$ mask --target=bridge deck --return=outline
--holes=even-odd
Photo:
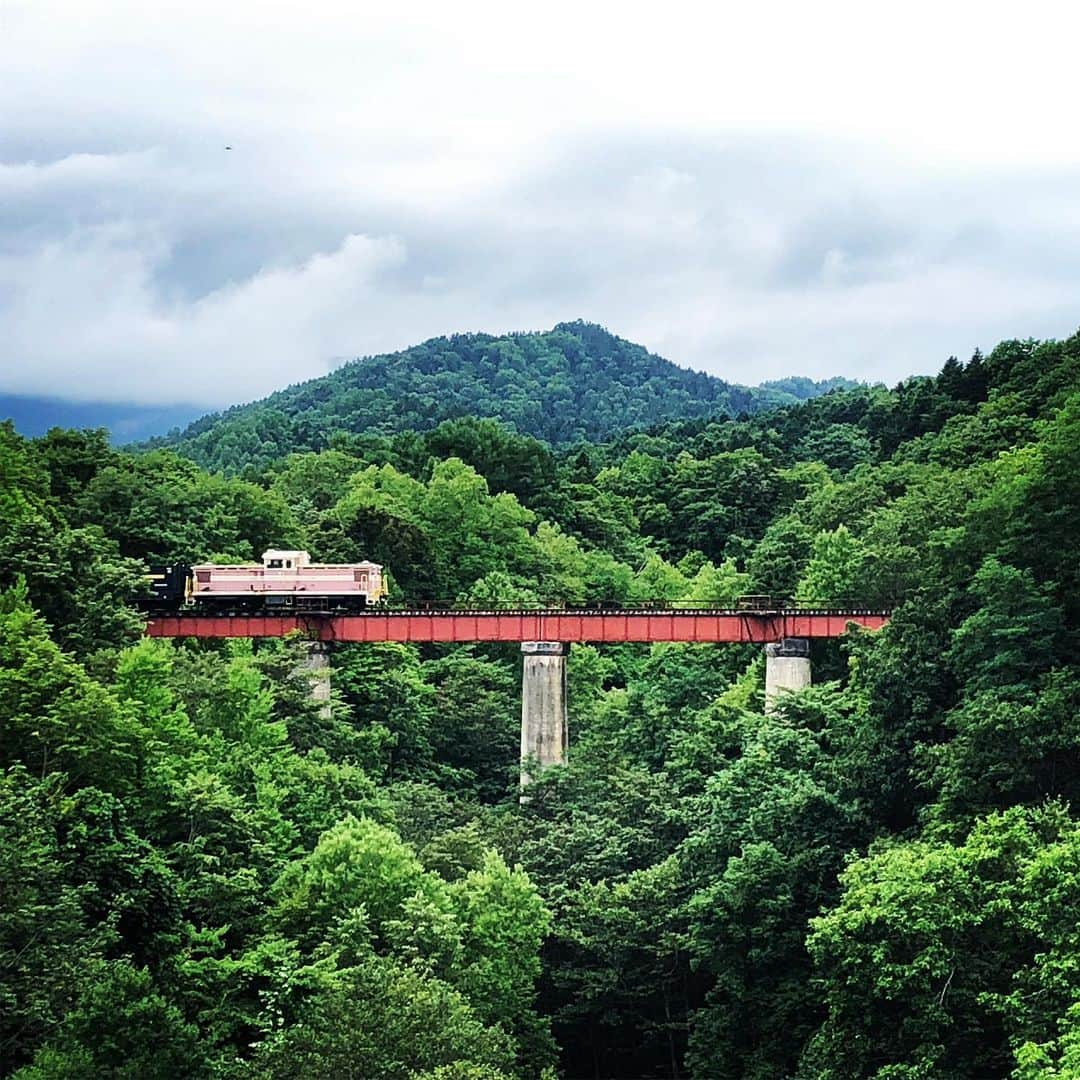
[[[547,641],[607,643],[626,642],[738,642],[764,644],[786,637],[833,638],[842,635],[851,623],[867,629],[880,629],[888,620],[888,612],[864,610],[830,610],[755,612],[724,610],[677,610],[569,611],[559,609],[500,611],[375,611],[357,615],[222,616],[189,614],[152,617],[147,626],[148,636],[214,638],[247,637],[281,637],[296,631],[322,641],[357,642],[502,642]]]

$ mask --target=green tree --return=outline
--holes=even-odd
[[[20,763],[39,777],[62,772],[70,784],[92,784],[117,792],[129,790],[135,779],[139,750],[139,729],[137,723],[119,707],[115,697],[102,685],[88,677],[84,669],[68,657],[49,639],[46,627],[27,602],[25,587],[0,594],[0,717],[5,728],[4,754],[7,764]]]
[[[808,944],[821,976],[828,1016],[804,1056],[803,1075],[823,1078],[855,1076],[969,1078],[1010,1075],[1019,1052],[1027,1067],[1054,1058],[1058,1022],[1075,999],[1075,921],[1061,918],[1060,905],[1076,895],[1076,827],[1062,808],[1053,804],[1034,810],[1017,808],[978,822],[961,845],[916,841],[886,845],[868,858],[854,862],[843,872],[844,895],[835,909],[814,920]]]
[[[98,963],[87,974],[83,991],[47,1043],[38,1051],[32,1064],[15,1074],[21,1080],[89,1080],[106,1075],[122,1080],[162,1080],[211,1076],[209,1064],[196,1027],[186,1022],[180,1010],[157,991],[147,971],[134,968],[124,960]]]
[[[990,557],[979,568],[970,587],[970,593],[980,605],[977,611],[962,622],[955,632],[949,658],[969,693],[1026,683],[1053,664],[1060,651],[1064,626],[1062,613],[1035,583],[1030,572],[1024,572]]]
[[[295,1022],[270,1030],[258,1048],[249,1072],[267,1079],[338,1077],[368,1080],[397,1080],[442,1069],[464,1069],[464,1077],[497,1077],[513,1074],[514,1055],[510,1040],[498,1027],[484,1026],[461,993],[419,969],[388,960],[372,958],[337,975],[322,979],[317,991],[300,1005]]]
[[[859,596],[862,572],[866,556],[862,545],[842,523],[834,531],[818,533],[812,543],[812,556],[797,586],[796,595],[802,601],[823,604],[851,601]]]
[[[0,892],[0,1069],[6,1076],[28,1061],[38,1045],[65,1016],[85,979],[89,964],[100,958],[116,934],[107,924],[93,924],[85,907],[92,885],[68,881],[57,835],[56,805],[60,798],[58,778],[36,786],[23,768],[15,767],[0,775],[0,874],[5,885]]]
[[[764,1078],[792,1073],[802,1044],[817,1023],[817,997],[811,977],[810,958],[803,946],[807,921],[832,893],[845,854],[865,836],[866,820],[843,769],[828,754],[833,737],[846,725],[834,690],[814,691],[784,714],[746,725],[739,757],[707,781],[705,797],[699,803],[699,823],[679,851],[694,892],[688,903],[690,949],[698,964],[715,977],[704,1008],[696,1014],[687,1058],[696,1076]]]

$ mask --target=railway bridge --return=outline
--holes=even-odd
[[[766,710],[772,709],[780,695],[811,684],[810,640],[842,636],[852,626],[875,630],[887,623],[890,612],[853,606],[774,606],[758,601],[736,609],[686,605],[613,610],[523,609],[443,610],[378,608],[361,614],[322,613],[263,615],[181,614],[151,617],[146,628],[148,636],[178,638],[265,638],[300,633],[310,641],[309,664],[316,699],[329,699],[329,650],[334,642],[389,642],[428,643],[519,642],[523,656],[521,756],[527,767],[565,762],[568,748],[568,704],[566,686],[566,657],[572,643],[682,642],[699,643],[749,643],[762,645],[766,652]],[[525,768],[523,786],[532,779]]]

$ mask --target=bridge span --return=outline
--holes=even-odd
[[[353,615],[314,614],[264,615],[183,614],[151,617],[146,633],[153,637],[236,638],[282,637],[297,632],[313,640],[325,642],[396,642],[435,643],[552,641],[570,643],[684,642],[770,644],[789,638],[814,639],[839,637],[853,624],[866,629],[880,629],[888,620],[888,613],[880,610],[827,608],[762,611],[698,608],[572,611],[557,609],[475,610],[379,610]]]
[[[600,610],[535,609],[479,610],[412,610],[380,609],[349,615],[318,613],[282,615],[189,613],[151,616],[146,631],[149,636],[175,638],[273,638],[298,633],[309,641],[305,667],[312,681],[312,696],[330,710],[330,651],[334,643],[379,642],[434,643],[498,642],[519,643],[523,655],[521,731],[522,788],[526,787],[539,769],[566,761],[568,748],[568,709],[566,657],[572,643],[684,642],[689,643],[744,643],[765,646],[765,709],[769,712],[784,693],[799,689],[811,683],[810,640],[839,637],[853,627],[877,631],[889,620],[887,611],[846,607],[745,610],[679,607],[670,609]]]

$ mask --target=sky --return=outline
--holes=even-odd
[[[1059,3],[721,3],[369,4],[364,2],[0,0],[0,393],[220,408],[323,373],[348,358],[395,350],[443,333],[545,329],[562,320],[589,319],[682,365],[748,384],[792,374],[895,382],[1009,337],[1065,337],[1080,327],[1080,140],[1076,136],[1075,44],[1080,14]]]

